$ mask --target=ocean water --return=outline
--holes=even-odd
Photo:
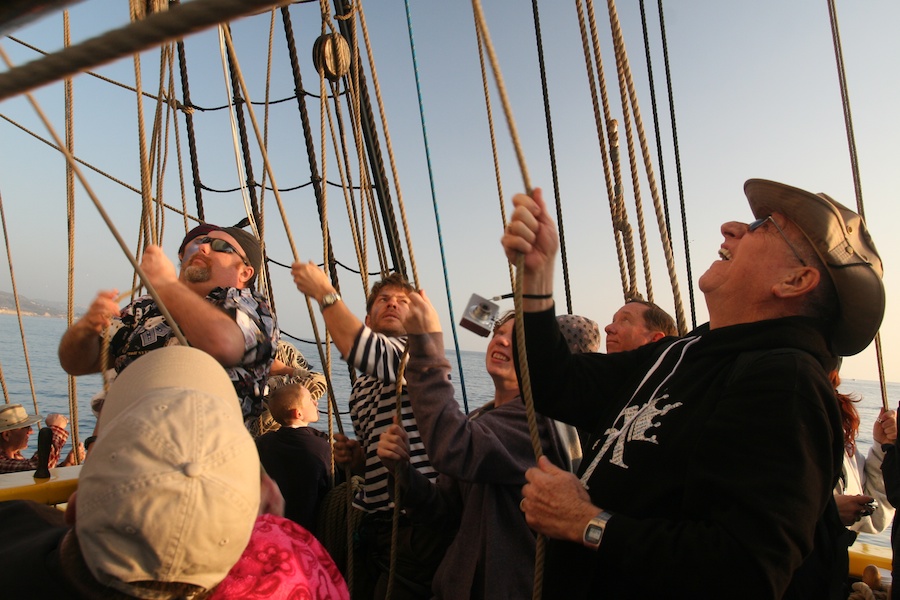
[[[59,339],[67,327],[64,319],[37,317],[21,317],[31,375],[29,379],[17,315],[0,314],[0,364],[6,400],[24,405],[29,412],[34,412],[35,398],[40,415],[58,412],[69,415],[68,377],[58,364],[57,350]],[[462,373],[460,378],[456,355],[447,351],[453,372],[452,377],[462,407],[463,401],[461,378],[465,381],[466,399],[470,411],[479,407],[493,396],[493,385],[484,368],[484,352],[461,351]],[[863,399],[856,405],[862,419],[857,443],[864,454],[872,444],[872,427],[881,407],[881,395],[879,383],[872,381],[844,379],[840,391],[858,395]],[[96,421],[90,410],[90,399],[102,389],[102,382],[99,374],[75,378],[78,411],[77,420],[80,440],[92,434]],[[332,378],[339,415],[344,431],[350,434],[352,430],[347,403],[351,385],[345,366],[336,352],[332,352]],[[321,370],[318,352],[314,345],[294,343],[316,370]],[[890,548],[890,528],[877,535],[861,534],[860,541]],[[900,383],[887,383],[889,405],[895,408],[900,400]],[[327,431],[326,407],[324,400],[318,404],[323,415],[315,427]],[[35,452],[37,435],[33,435],[28,452]]]

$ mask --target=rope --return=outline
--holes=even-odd
[[[150,197],[150,179],[143,111],[141,67],[140,53],[133,53],[133,60],[135,79],[135,87],[137,102],[137,116],[139,147],[139,155],[142,203],[143,208],[142,219],[144,234],[147,240],[153,240],[154,244],[159,243],[152,222],[152,207]],[[129,0],[131,21],[138,21],[138,0]]]
[[[522,284],[524,273],[524,255],[518,254],[516,261],[516,280],[514,288],[516,321],[515,328],[521,379],[521,390],[525,406],[530,435],[536,460],[543,454],[534,411],[533,399],[530,381],[530,372],[527,360],[522,303]],[[526,190],[530,194],[532,190],[530,179],[505,86],[481,6],[480,0],[471,0],[476,17],[477,31],[483,42],[488,55],[504,111]],[[533,594],[535,600],[542,597],[545,544],[544,536],[538,535],[536,540],[535,571]]]
[[[40,86],[123,57],[202,30],[217,24],[255,13],[264,8],[284,4],[287,0],[193,0],[187,3],[175,6],[169,10],[152,14],[145,19],[106,33],[14,69],[10,68],[0,75],[0,100],[26,92]]]
[[[13,265],[6,224],[4,206],[0,195],[0,223],[2,223],[2,227],[11,280],[12,291],[16,307],[16,311],[26,367],[28,379],[34,407],[35,413],[38,414],[38,407],[29,357],[23,324],[19,299]],[[9,404],[9,398],[5,380],[4,378],[2,382],[5,400]]]
[[[318,173],[318,166],[314,151],[314,147],[305,100],[300,95],[297,98],[306,145],[312,184],[317,198],[321,195],[320,180]],[[289,11],[287,7],[281,7],[281,13],[295,85],[298,89],[302,85],[302,81],[296,49],[295,38]],[[313,326],[315,339],[326,382],[330,408],[337,412],[337,403],[330,375],[330,365],[321,346],[321,341],[310,301],[307,297],[307,306]],[[279,208],[284,216],[283,208],[278,196],[276,197]],[[297,254],[291,241],[294,258],[297,261]],[[338,420],[339,430],[343,433],[343,425]],[[264,164],[269,164],[267,159]],[[289,239],[291,234],[288,230]],[[273,191],[275,186],[273,180]]]
[[[567,310],[569,314],[573,312],[566,243],[557,165],[548,90],[542,38],[540,23],[538,4],[537,0],[532,0],[533,17],[541,80],[543,101],[548,139],[548,144],[551,166],[551,174],[553,184],[562,267]]]
[[[497,189],[501,220],[501,226],[505,227],[507,220],[499,161],[494,125],[491,99],[487,71],[484,58],[484,51],[481,37],[478,32],[477,16],[473,13],[475,30],[485,102],[486,114],[488,123],[494,170]],[[510,281],[510,290],[515,287],[515,277],[512,263],[507,263],[508,272]]]
[[[587,75],[599,145],[601,153],[601,159],[609,204],[609,208],[613,227],[613,238],[618,260],[621,283],[623,291],[627,290],[626,267],[623,248],[614,217],[615,207],[613,200],[613,185],[611,179],[609,159],[606,145],[603,140],[603,120],[597,92],[598,87],[594,75],[593,64],[591,60],[591,49],[585,22],[584,9],[580,0],[576,0],[576,10],[582,42],[582,47]],[[595,47],[598,59],[597,61],[598,71],[602,80],[603,74],[602,63],[599,59],[599,39],[595,38]],[[606,107],[605,86],[601,88],[604,95],[603,100]]]
[[[187,132],[192,175],[194,185],[195,203],[200,221],[205,221],[203,206],[202,192],[200,184],[199,165],[196,140],[193,119],[193,111],[187,111],[185,119],[185,124]],[[183,97],[185,105],[192,106],[185,48],[183,40],[177,40],[177,47],[179,62],[179,71],[181,80]],[[174,0],[173,5],[179,5],[181,0]]]
[[[74,177],[71,167],[67,163],[66,168],[67,235],[68,241],[67,255],[68,259],[67,298],[67,325],[71,326],[74,319],[74,285],[75,221],[75,200]],[[69,415],[73,436],[73,448],[77,448],[79,443],[78,438],[79,429],[78,422],[77,386],[75,376],[67,375]],[[64,83],[66,126],[66,146],[70,153],[74,151],[73,96],[72,80],[68,77]],[[64,35],[64,46],[68,47],[70,43],[70,28],[69,11],[65,10],[63,15]],[[74,452],[76,464],[80,464],[80,457]],[[28,356],[26,351],[26,366],[28,363]],[[35,396],[35,409],[37,413],[37,404]],[[5,236],[5,220],[4,222],[4,238]],[[29,381],[31,381],[31,376],[29,371]],[[10,257],[10,267],[12,262]]]
[[[361,26],[371,73],[372,82],[374,87],[392,175],[397,196],[397,204],[400,211],[400,215],[408,250],[413,284],[418,289],[418,278],[414,252],[400,183],[399,176],[393,149],[378,77],[361,0],[357,1],[356,7],[359,17],[359,22]]]
[[[834,0],[828,0],[829,17],[832,33],[844,118],[851,164],[851,169],[856,199],[857,211],[865,222],[865,214],[858,158],[852,120],[848,88],[840,38],[836,8]],[[876,332],[875,339],[876,359],[883,406],[885,410],[890,410],[884,371],[882,346],[880,332]]]
[[[671,244],[660,199],[636,93],[614,0],[607,0],[610,22],[614,43],[622,104],[628,143],[629,160],[635,197],[635,207],[638,219],[640,241],[643,259],[648,299],[653,300],[649,261],[647,249],[639,182],[637,178],[637,171],[630,114],[634,114],[634,126],[637,133],[660,235],[673,294],[676,315],[679,331],[687,331],[684,313]],[[630,100],[631,113],[628,108]]]

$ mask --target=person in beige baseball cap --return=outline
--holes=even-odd
[[[222,366],[208,354],[190,347],[170,346],[147,354],[126,367],[109,388],[91,455],[82,467],[78,490],[69,500],[66,519],[75,526],[69,529],[29,502],[0,503],[0,522],[7,534],[0,535],[0,565],[20,575],[21,588],[3,589],[11,597],[120,598],[200,598],[222,581],[247,547],[260,507],[260,465],[256,447],[244,425],[234,386]]]

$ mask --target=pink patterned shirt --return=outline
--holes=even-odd
[[[349,600],[350,596],[345,581],[329,554],[312,534],[296,523],[285,518],[265,513],[257,518],[251,538],[241,557],[210,596],[210,600],[287,600],[295,598]]]

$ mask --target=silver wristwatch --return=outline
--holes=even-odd
[[[332,292],[324,295],[320,303],[320,310],[324,310],[329,307],[341,300],[341,296],[339,294]]]
[[[606,511],[602,511],[587,523],[583,533],[583,544],[590,549],[597,550],[601,542],[607,523],[612,515]]]

